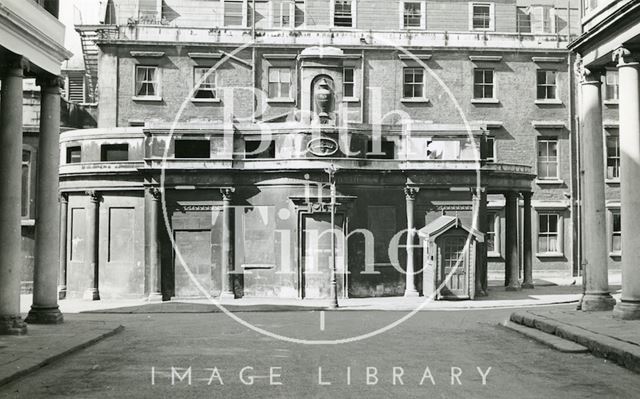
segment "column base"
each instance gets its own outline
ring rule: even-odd
[[[222,300],[232,300],[236,299],[235,293],[228,291],[230,292],[222,292],[220,295],[219,299]]]
[[[523,282],[521,286],[522,289],[533,289],[535,288],[533,283],[531,282]]]
[[[22,319],[21,316],[0,316],[0,335],[23,335],[27,333],[27,326]]]
[[[419,297],[419,293],[417,290],[413,289],[406,289],[404,293],[404,297]]]
[[[63,323],[63,315],[59,310],[58,306],[52,307],[41,307],[32,305],[31,309],[28,315],[25,320],[26,323],[33,324],[58,324]]]
[[[90,288],[86,289],[83,295],[83,299],[86,300],[91,301],[100,300],[100,296],[98,290],[94,288]]]
[[[147,299],[148,302],[162,302],[163,300],[163,298],[162,293],[156,292],[154,292],[149,295]]]
[[[582,298],[581,303],[580,310],[585,311],[611,311],[616,303],[615,299],[608,293],[594,294],[589,293],[585,293]]]
[[[616,318],[626,320],[636,320],[640,319],[640,301],[636,302],[632,302],[623,300],[614,307],[613,312],[613,316]]]
[[[515,291],[519,291],[521,290],[521,286],[519,285],[508,285],[505,287],[505,291],[513,292]]]
[[[58,298],[59,300],[66,299],[67,293],[67,287],[65,286],[59,286],[58,289]]]

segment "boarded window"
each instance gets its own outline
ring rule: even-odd
[[[70,224],[71,228],[70,235],[70,261],[84,261],[86,249],[86,216],[84,208],[73,208],[70,213],[71,217]]]
[[[109,208],[109,245],[108,262],[120,262],[133,263],[135,231],[134,233],[134,221],[135,219],[134,208]]]
[[[274,237],[275,225],[275,208],[270,206],[263,206],[261,207],[245,208],[243,211],[242,223],[243,235],[243,248],[244,258],[243,265],[266,266],[275,265]]]
[[[368,228],[373,235],[374,239],[374,259],[375,263],[390,263],[388,252],[390,242],[393,236],[397,233],[396,218],[396,210],[394,206],[370,206],[368,209]]]

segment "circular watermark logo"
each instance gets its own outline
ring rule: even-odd
[[[464,264],[464,257],[469,255],[469,249],[474,238],[472,232],[468,233],[464,242],[464,249],[458,252],[445,276],[440,281],[434,292],[420,300],[416,307],[393,322],[364,333],[332,339],[312,339],[277,333],[243,319],[227,308],[228,303],[213,295],[208,284],[204,284],[186,260],[176,240],[172,226],[170,213],[167,205],[166,184],[170,144],[181,125],[181,118],[186,108],[203,91],[205,97],[222,102],[222,107],[231,107],[230,111],[224,110],[224,151],[230,161],[234,150],[233,139],[235,122],[254,122],[267,107],[267,95],[258,88],[236,87],[219,87],[215,77],[222,64],[233,60],[238,61],[241,52],[256,44],[253,40],[231,51],[225,52],[223,57],[199,77],[189,94],[182,103],[173,121],[164,148],[160,176],[160,190],[162,194],[162,212],[165,226],[175,254],[175,268],[181,268],[188,277],[189,283],[195,287],[201,296],[206,298],[227,316],[244,326],[268,337],[292,343],[311,345],[333,345],[361,341],[389,331],[407,321],[436,299]],[[442,79],[422,58],[403,47],[382,38],[375,38],[390,50],[402,55],[403,59],[409,60],[423,70],[449,101],[462,122],[475,159],[475,189],[480,191],[480,151],[473,130],[453,92]],[[325,139],[322,135],[322,127],[316,126],[318,135],[313,138],[303,150],[321,157],[335,155],[342,146],[342,140]],[[240,91],[249,91],[255,104],[251,117],[242,118],[233,114],[234,93]],[[402,234],[415,234],[417,230],[411,225],[394,236],[389,246],[389,253],[392,264],[396,270],[406,276],[407,272],[400,264],[398,257],[399,240]],[[268,149],[270,142],[270,131],[268,123],[254,123],[253,128],[259,128],[263,139],[256,148],[251,149],[255,153],[260,153]],[[336,265],[336,248],[332,248],[331,256],[334,260],[334,269],[330,271],[335,273],[337,268],[341,268],[340,272],[349,273],[346,256],[341,259],[341,265]],[[386,114],[401,115],[401,125],[409,126],[409,131],[405,130],[403,134],[410,134],[411,119],[407,113],[400,109]],[[295,217],[289,208],[283,208],[277,210],[275,217],[285,220]],[[332,241],[337,236],[343,240],[345,246],[348,238],[341,229],[336,229],[334,224],[331,228]],[[473,230],[477,230],[477,222],[480,216],[478,206],[473,206],[472,210]],[[345,125],[335,127],[347,136],[349,127]],[[424,90],[427,76],[423,74],[421,82]],[[421,267],[413,273],[414,277],[425,270]],[[225,274],[233,271],[224,270],[220,279],[225,280]],[[365,240],[366,246],[373,246],[373,242]],[[227,173],[230,169],[221,169],[219,173]],[[236,241],[233,237],[227,237],[230,243]],[[369,230],[364,236],[374,237]],[[324,232],[316,232],[315,237],[320,237]],[[340,160],[332,158],[333,162],[339,165]],[[368,106],[362,98],[361,107]],[[370,90],[375,86],[368,84],[366,88]],[[313,126],[299,126],[313,130]],[[283,160],[283,168],[286,168],[287,160]],[[304,179],[309,181],[309,174],[305,174]],[[312,271],[317,274],[323,273],[317,269]],[[220,91],[224,94],[223,98],[218,98]],[[475,285],[475,280],[467,283]],[[384,117],[378,121],[381,125]],[[256,205],[252,208],[258,208],[262,205]],[[374,122],[373,131],[377,130]],[[322,184],[318,192],[322,192]],[[348,148],[342,153],[348,153]]]

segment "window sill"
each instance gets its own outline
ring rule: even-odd
[[[486,28],[477,28],[469,27],[469,30],[473,32],[492,32],[495,30],[494,27]]]
[[[604,100],[603,104],[607,106],[614,107],[618,107],[619,105],[619,100]]]
[[[160,102],[164,99],[160,96],[134,96],[133,95],[132,100],[136,101],[153,102]]]
[[[557,252],[547,252],[545,253],[536,253],[536,257],[541,258],[558,258],[566,256],[563,254],[565,253]]]
[[[536,184],[541,185],[559,185],[564,184],[564,181],[560,179],[547,179],[549,180],[541,179],[536,179],[535,182]]]
[[[218,98],[193,98],[192,97],[191,102],[196,103],[219,103],[222,101]]]
[[[485,98],[483,99],[472,99],[471,102],[473,104],[499,104],[500,102],[500,100],[499,99],[491,98]]]
[[[26,218],[21,220],[21,226],[35,226],[35,219]]]
[[[502,258],[502,255],[498,252],[487,252],[487,258]]]
[[[356,97],[344,97],[342,100],[342,102],[349,103],[355,103],[360,102],[360,98]]]
[[[535,99],[535,104],[540,105],[561,105],[563,104],[561,100],[557,99],[537,99],[536,101]]]
[[[268,103],[285,104],[290,104],[295,103],[295,100],[292,98],[270,98],[266,100]]]
[[[620,185],[620,180],[619,178],[616,178],[612,179],[606,179],[605,182],[606,184],[611,185]]]
[[[414,103],[421,104],[419,103],[425,104],[430,103],[430,100],[427,98],[402,98],[401,101],[403,103]]]
[[[621,252],[610,252],[609,255],[609,257],[617,259],[620,259],[621,257]]]

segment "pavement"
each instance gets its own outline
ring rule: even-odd
[[[86,319],[81,321],[72,319],[57,325],[29,325],[27,335],[17,336],[0,336],[0,386],[8,383],[66,356],[96,343],[101,340],[121,332],[124,328],[119,323],[93,319]]]
[[[474,300],[450,301],[436,301],[423,297],[388,297],[339,299],[339,310],[351,311],[358,310],[410,311],[461,310],[534,307],[572,303],[577,303],[580,298],[582,290],[580,286],[558,286],[539,279],[535,289],[529,289],[512,292],[508,292],[497,282],[489,286],[488,297],[479,297]],[[220,302],[204,299],[175,299],[165,302],[149,302],[143,299],[115,299],[95,301],[87,301],[80,299],[66,299],[59,302],[60,308],[63,314],[74,313],[93,313],[97,314],[112,313],[215,313],[222,312],[220,304],[227,310],[233,312],[258,312],[324,310],[328,307],[328,300],[268,298],[241,298],[233,300]],[[28,312],[31,301],[31,295],[22,295],[21,300],[23,312]]]
[[[510,321],[526,328],[538,330],[551,337],[559,337],[577,344],[585,348],[594,355],[610,360],[624,367],[634,371],[640,374],[640,320],[621,320],[614,318],[612,312],[583,312],[568,308],[568,309],[521,310],[511,314]],[[524,330],[525,335],[529,334]],[[545,340],[544,336],[540,341]]]

